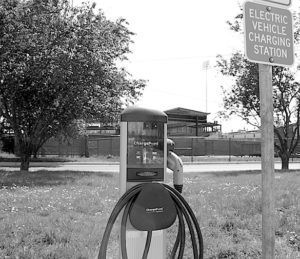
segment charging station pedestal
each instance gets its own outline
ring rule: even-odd
[[[164,112],[135,107],[130,107],[123,111],[121,115],[120,130],[120,195],[122,195],[129,189],[135,185],[140,183],[153,182],[165,182],[167,163],[167,116]],[[133,259],[138,259],[142,258],[146,240],[147,232],[135,230],[128,222],[126,233],[126,242],[128,258]],[[165,230],[153,231],[150,249],[148,255],[148,259],[166,259]]]

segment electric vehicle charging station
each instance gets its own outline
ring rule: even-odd
[[[120,190],[121,194],[133,186],[140,182],[150,182],[155,181],[164,182],[165,177],[167,162],[167,115],[162,112],[140,108],[132,107],[127,109],[121,114],[120,133]]]
[[[120,126],[120,172],[119,176],[120,198],[112,212],[106,227],[101,244],[98,259],[106,259],[107,244],[112,227],[119,214],[123,213],[122,220],[118,223],[120,227],[120,259],[167,259],[166,242],[166,229],[173,225],[178,217],[178,231],[175,243],[171,253],[171,258],[175,258],[178,252],[178,258],[183,258],[185,246],[185,221],[190,232],[194,258],[203,259],[203,243],[201,231],[194,213],[181,195],[183,183],[183,165],[181,160],[174,152],[174,142],[167,139],[167,125],[168,117],[164,112],[134,107],[130,107],[122,112]],[[174,188],[165,184],[167,167],[173,171],[173,178]]]
[[[166,172],[167,160],[167,115],[163,112],[134,107],[126,109],[121,115],[120,136],[120,189],[121,195],[135,185],[142,182],[164,182]],[[137,259],[142,258],[147,232],[138,231],[131,227],[126,232],[128,258]],[[165,258],[165,235],[164,230],[157,231],[152,237],[151,247],[149,251],[148,258],[162,259]]]

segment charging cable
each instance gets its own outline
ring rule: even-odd
[[[106,259],[107,248],[110,234],[114,224],[118,216],[125,206],[122,218],[121,225],[121,251],[122,259],[128,259],[126,247],[126,226],[128,218],[138,197],[146,188],[149,189],[158,185],[169,194],[174,204],[170,204],[175,206],[176,215],[178,219],[178,230],[177,235],[171,254],[171,259],[175,259],[176,255],[178,255],[177,259],[183,259],[186,238],[185,227],[186,223],[190,233],[190,234],[194,259],[203,259],[203,240],[200,228],[195,215],[189,205],[179,192],[168,185],[155,183],[143,183],[134,186],[125,193],[124,193],[115,206],[108,220],[108,222],[104,232],[98,256],[98,259]],[[142,259],[147,259],[148,253],[150,248],[152,235],[152,228],[149,227]]]

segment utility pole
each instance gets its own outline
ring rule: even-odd
[[[209,60],[205,60],[207,61],[204,61],[202,65],[202,69],[205,70],[205,76],[206,74],[205,79],[205,101],[206,99],[205,104],[205,111],[206,113],[208,109],[207,108],[207,99],[208,95],[207,82],[207,72],[210,67],[209,62]]]

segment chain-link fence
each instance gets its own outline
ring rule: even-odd
[[[181,156],[228,156],[229,160],[231,156],[260,156],[260,139],[234,139],[230,138],[226,139],[215,139],[196,137],[173,137],[172,139],[175,143],[175,152]],[[59,141],[56,139],[52,139],[45,144],[39,153],[42,155],[52,155],[71,156],[75,155],[84,156],[91,156],[108,155],[119,156],[120,142],[119,136],[101,137],[92,135],[94,136],[87,136],[67,142]]]

